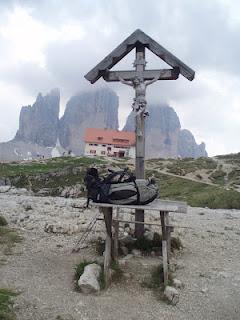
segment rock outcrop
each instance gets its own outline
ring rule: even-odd
[[[118,129],[118,97],[114,91],[105,88],[99,90],[84,92],[72,97],[67,104],[65,112],[60,121],[59,139],[61,144],[65,149],[73,151],[74,154],[82,154],[84,150],[84,132],[87,127],[99,128]]]
[[[155,158],[160,157],[165,158],[188,157],[192,157],[194,158],[202,156],[207,156],[204,143],[198,145],[195,140],[191,132],[187,130],[181,130],[181,125],[178,117],[173,108],[166,105],[150,105],[148,109],[149,110],[150,116],[146,118],[146,158]],[[128,131],[135,131],[135,117],[132,111],[127,119],[126,123],[123,130]]]
[[[188,130],[185,129],[181,130],[179,135],[178,150],[178,154],[183,158],[188,157],[192,156],[191,157],[195,158],[203,156],[206,157],[207,155],[207,153],[205,149],[205,143],[200,143],[202,144],[197,145],[195,139],[193,135],[189,130]]]
[[[46,147],[51,147],[55,146],[57,140],[58,134],[59,115],[59,111],[60,93],[58,89],[53,89],[50,93],[43,97],[40,92],[38,95],[35,103],[31,106],[26,106],[22,107],[20,114],[19,125],[19,129],[17,132],[14,140],[19,141],[36,144]]]

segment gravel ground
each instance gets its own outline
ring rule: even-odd
[[[158,299],[152,290],[144,288],[140,285],[140,278],[146,274],[158,258],[132,258],[124,268],[129,278],[118,284],[114,284],[107,290],[96,296],[87,296],[75,291],[73,281],[74,267],[79,261],[95,257],[90,245],[78,253],[72,253],[72,249],[86,227],[88,222],[96,215],[96,211],[92,210],[81,212],[75,207],[83,203],[82,199],[76,200],[60,198],[42,197],[37,197],[26,195],[22,192],[15,194],[9,192],[0,194],[0,214],[7,218],[11,227],[18,229],[24,240],[15,247],[11,255],[5,256],[0,252],[0,259],[6,259],[5,264],[0,265],[0,287],[7,287],[21,291],[20,295],[16,298],[14,307],[18,320],[55,320],[59,315],[65,320],[89,320],[99,319],[110,320],[117,319],[126,320],[153,319],[186,320],[190,319],[203,320],[213,319],[222,320],[240,320],[240,252],[239,248],[240,228],[240,211],[234,210],[212,210],[205,208],[189,208],[187,214],[172,214],[171,219],[172,223],[177,226],[184,226],[190,228],[175,228],[175,234],[181,238],[185,248],[171,260],[176,266],[175,277],[183,282],[184,288],[180,290],[180,302],[174,307]],[[46,224],[58,227],[60,231],[68,234],[45,233],[43,228]],[[97,237],[103,229],[103,225],[99,222],[92,236]],[[149,214],[148,219],[154,221],[158,218],[156,214]],[[140,272],[134,277],[133,270]]]

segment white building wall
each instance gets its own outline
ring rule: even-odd
[[[85,150],[84,155],[89,156],[114,156],[118,157],[119,152],[123,152],[124,153],[124,157],[129,157],[134,158],[135,156],[135,147],[133,146],[129,147],[131,148],[123,147],[117,147],[113,145],[103,144],[97,144],[85,143]],[[111,151],[110,149],[111,147]]]
[[[135,150],[135,146],[131,146],[129,150],[129,157],[131,158],[135,158],[136,153]]]

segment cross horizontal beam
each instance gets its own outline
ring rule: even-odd
[[[159,76],[158,80],[175,80],[179,77],[180,71],[178,67],[175,68],[171,69],[150,70],[144,70],[144,71],[140,73],[144,80],[151,80]],[[117,81],[119,81],[119,76],[123,79],[127,81],[131,81],[132,80],[137,76],[140,74],[136,71],[106,71],[103,75],[104,80],[108,82]]]

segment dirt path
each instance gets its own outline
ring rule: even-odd
[[[0,267],[0,287],[9,287],[23,292],[16,298],[15,309],[19,320],[55,320],[59,315],[63,319],[88,320],[101,319],[108,320],[119,319],[124,320],[151,319],[188,320],[192,319],[201,320],[240,320],[240,314],[240,211],[234,210],[214,210],[198,208],[189,208],[188,214],[175,214],[172,218],[173,224],[187,226],[194,229],[176,229],[176,235],[180,236],[184,245],[184,251],[172,261],[177,263],[176,277],[184,283],[185,287],[180,290],[180,301],[175,307],[158,300],[150,289],[142,288],[138,280],[130,273],[134,265],[143,273],[147,272],[154,263],[156,258],[132,258],[124,270],[129,273],[129,278],[105,291],[98,296],[85,296],[75,291],[72,280],[75,266],[80,260],[93,257],[92,251],[87,248],[78,254],[70,253],[80,234],[70,235],[46,233],[43,228],[46,223],[72,225],[80,222],[80,226],[86,226],[85,222],[89,221],[96,213],[89,211],[81,214],[74,206],[81,201],[61,198],[46,198],[0,194],[0,215],[4,215],[10,222],[11,226],[19,229],[24,238],[23,242],[18,244],[14,250],[14,254],[5,257],[8,262]],[[96,236],[101,231],[102,226],[98,225]],[[148,219],[153,220],[157,218],[152,214]],[[30,205],[32,209],[25,211]]]

